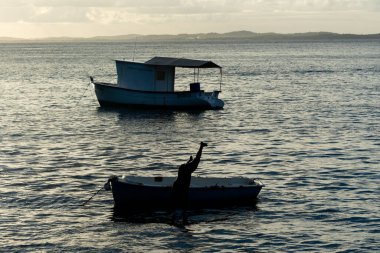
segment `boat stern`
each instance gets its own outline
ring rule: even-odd
[[[206,92],[200,97],[206,102],[207,102],[211,109],[223,109],[224,105],[224,101],[218,98],[220,91],[214,91],[212,92]]]

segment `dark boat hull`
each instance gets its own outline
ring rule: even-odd
[[[114,200],[115,208],[122,209],[166,209],[171,208],[175,205],[172,200],[172,188],[167,186],[165,187],[130,184],[128,183],[119,181],[117,177],[111,178],[112,191]],[[189,189],[188,208],[207,208],[233,206],[254,205],[263,185],[250,185],[252,186],[228,187],[219,186],[207,187],[192,187]]]

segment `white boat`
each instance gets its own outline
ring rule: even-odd
[[[160,177],[124,176],[120,178],[112,175],[105,186],[107,190],[112,189],[114,204],[116,209],[164,209],[173,207],[172,198],[172,186],[176,178],[174,177]],[[254,205],[257,197],[263,185],[259,180],[240,177],[228,178],[213,178],[193,177],[190,184],[188,203],[189,208],[201,208],[231,206]]]
[[[222,68],[218,65],[210,61],[194,60],[181,58],[159,57],[155,57],[143,63],[133,62],[122,60],[116,60],[117,77],[117,84],[97,82],[91,77],[91,81],[94,85],[97,98],[101,106],[123,106],[164,107],[191,109],[222,109],[225,103],[218,98],[221,88],[221,80],[219,90],[215,90],[211,92],[206,92],[201,89],[199,81],[199,69],[208,68],[216,68],[220,69],[220,74],[222,77]],[[187,91],[175,91],[175,70],[177,67],[194,69],[194,82],[190,84],[190,89]]]

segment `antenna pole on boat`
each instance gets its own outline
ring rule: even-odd
[[[223,73],[222,68],[220,68],[220,93],[222,90],[222,83]]]
[[[133,63],[134,61],[136,48],[137,37],[137,35],[135,38],[134,48],[133,53]]]

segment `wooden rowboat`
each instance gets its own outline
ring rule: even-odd
[[[228,178],[211,178],[193,177],[190,186],[188,204],[189,208],[206,208],[232,206],[251,205],[255,204],[258,194],[264,185],[258,180],[240,177]],[[114,200],[115,208],[122,209],[167,209],[173,207],[172,198],[172,187],[175,177],[149,177],[129,176],[117,177],[112,175],[105,186],[106,190],[112,190]]]

